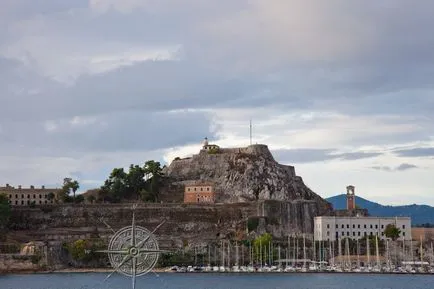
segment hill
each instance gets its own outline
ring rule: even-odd
[[[391,217],[400,216],[407,216],[412,218],[412,225],[419,225],[427,223],[434,224],[434,207],[426,205],[415,205],[417,204],[398,206],[387,206],[376,203],[357,196],[356,197],[356,205],[362,208],[368,209],[369,214],[373,216]],[[341,194],[325,199],[332,204],[334,209],[346,209],[346,194]]]
[[[178,192],[182,193],[184,185],[196,183],[213,183],[218,202],[229,203],[264,200],[293,201],[315,201],[322,208],[327,209],[329,204],[305,185],[302,178],[296,175],[294,167],[281,164],[275,161],[267,146],[258,144],[240,148],[221,148],[216,145],[209,145],[207,141],[203,148],[195,155],[189,158],[175,159],[163,172],[171,183],[180,185]]]

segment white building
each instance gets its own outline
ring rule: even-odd
[[[340,238],[349,238],[356,239],[365,238],[370,235],[376,235],[381,239],[385,239],[384,231],[389,224],[392,224],[400,230],[401,232],[399,240],[407,240],[411,239],[411,219],[408,217],[348,217],[326,216],[320,216],[314,218],[314,234],[315,240],[322,241],[334,241]]]

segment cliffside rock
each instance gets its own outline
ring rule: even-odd
[[[194,181],[213,182],[216,194],[216,198],[218,202],[240,202],[260,200],[278,200],[283,201],[306,200],[314,200],[326,206],[328,203],[307,187],[303,182],[302,178],[296,175],[294,167],[280,164],[275,161],[271,153],[266,145],[253,145],[243,148],[210,150],[201,150],[199,154],[195,155],[191,158],[179,159],[174,160],[164,171],[165,175],[172,181],[172,185],[177,183],[180,187]]]

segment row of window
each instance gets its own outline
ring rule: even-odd
[[[353,230],[352,235],[354,237],[356,237],[356,234],[358,237],[362,236],[362,232],[358,231],[357,234]],[[341,234],[341,236],[349,236],[351,235],[349,231],[346,232],[346,235],[344,231],[342,231]],[[336,239],[337,238],[339,237],[339,232],[335,232]],[[370,233],[369,231],[369,235],[372,236],[374,235],[374,232],[371,231]],[[365,238],[368,234],[367,232],[363,232],[363,236],[365,236]],[[330,236],[330,232],[328,230],[326,233],[327,236]],[[401,235],[404,236],[405,236],[405,232],[401,232]],[[375,235],[379,236],[378,232],[375,232]],[[381,236],[384,236],[384,232],[381,232]]]
[[[46,194],[42,195],[40,194],[38,195],[41,200],[43,195],[46,200],[48,195]],[[13,195],[11,194],[9,194],[9,199],[12,199]],[[20,197],[19,196],[18,194],[15,194],[15,197],[16,199]],[[33,194],[33,197],[34,199],[38,197],[37,196],[36,194]],[[31,198],[31,194],[28,194],[27,197],[29,199]],[[25,195],[23,194],[21,194],[21,198],[25,198]]]
[[[187,191],[193,191],[192,189],[193,189],[193,188],[188,188],[187,187]],[[199,191],[205,191],[203,187],[201,187]],[[210,187],[206,187],[206,191],[210,191]],[[196,190],[199,188],[194,187],[194,189],[194,191],[198,191]]]
[[[26,202],[23,200],[22,199],[20,204],[19,201],[16,200],[15,203],[15,205],[25,205],[25,204],[29,205],[33,202],[35,202],[35,204],[38,204],[36,201],[33,201],[27,200],[27,202]],[[39,204],[41,204],[50,204],[48,203],[53,204],[53,201],[49,201],[45,200],[46,201],[39,200]],[[11,204],[12,204],[10,200],[9,202]]]
[[[378,229],[378,224],[372,225],[374,224],[370,224],[369,227],[371,229],[373,229],[375,226],[375,229]],[[341,226],[342,230],[343,228],[344,230],[345,226],[343,223]],[[348,228],[349,230],[350,226],[348,223],[346,226],[347,230]],[[355,230],[356,226],[354,223],[352,226],[353,230],[354,228]],[[366,230],[367,228],[367,224],[364,224],[363,226]],[[385,229],[384,224],[382,224],[381,227],[381,229]],[[361,228],[361,224],[358,224],[357,227],[359,229]],[[327,228],[329,229],[330,228],[330,224],[327,224]],[[340,228],[339,227],[338,223],[337,225],[336,223],[336,229]],[[402,229],[405,229],[405,225],[402,225]]]

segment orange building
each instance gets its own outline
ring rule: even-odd
[[[184,197],[184,203],[214,203],[215,201],[215,195],[213,187],[213,185],[209,183],[195,183],[197,184],[187,185],[185,186]]]

